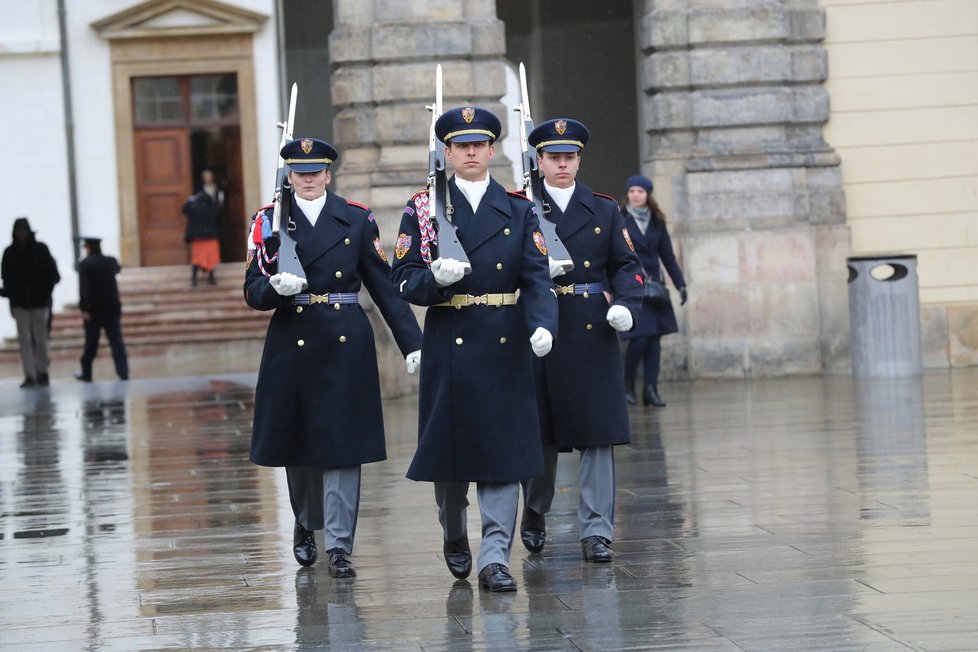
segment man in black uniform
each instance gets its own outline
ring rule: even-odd
[[[82,370],[74,375],[76,379],[86,382],[92,382],[92,366],[98,350],[100,334],[104,328],[110,345],[116,372],[120,380],[128,380],[129,372],[127,355],[121,327],[121,305],[116,276],[121,270],[119,263],[114,257],[103,255],[101,248],[101,239],[96,237],[83,237],[83,243],[86,255],[78,264],[80,296],[79,305],[84,322],[85,343],[80,362]]]
[[[292,552],[300,565],[309,566],[317,560],[314,530],[325,529],[324,539],[332,577],[354,577],[355,571],[351,561],[359,505],[361,465],[387,459],[375,343],[369,319],[359,303],[358,292],[364,285],[392,332],[410,373],[420,364],[421,332],[412,310],[390,284],[390,268],[371,209],[325,191],[331,179],[330,165],[339,155],[327,142],[306,137],[288,142],[281,150],[293,191],[282,200],[290,202],[290,224],[282,223],[280,231],[291,233],[305,277],[277,270],[278,238],[272,237],[272,207],[261,208],[253,224],[244,289],[246,303],[257,310],[275,310],[268,328],[257,384],[250,460],[259,465],[285,467],[295,521]]]
[[[533,357],[549,353],[557,325],[557,306],[548,271],[547,250],[532,203],[518,195],[509,193],[487,173],[501,127],[498,118],[484,108],[460,107],[445,112],[435,124],[435,135],[447,145],[446,155],[456,174],[447,182],[453,222],[472,269],[467,276],[461,261],[437,256],[437,240],[427,213],[428,193],[424,190],[410,199],[403,215],[391,275],[402,295],[413,304],[429,307],[426,314],[421,375],[418,448],[407,475],[410,479],[434,482],[438,516],[444,533],[443,550],[449,571],[458,578],[466,578],[473,567],[466,526],[468,484],[475,481],[482,520],[482,540],[478,563],[479,585],[492,591],[515,591],[516,585],[509,572],[509,560],[518,509],[519,481],[542,472],[541,446],[533,385]]]
[[[537,392],[544,448],[544,474],[524,483],[524,509],[520,536],[527,550],[540,553],[546,540],[545,515],[552,505],[558,450],[580,450],[580,496],[578,513],[583,557],[588,562],[611,562],[612,555],[615,485],[613,446],[631,442],[617,334],[633,327],[633,316],[641,308],[643,285],[641,268],[615,199],[594,192],[576,180],[583,150],[590,137],[584,124],[567,118],[542,122],[528,136],[528,143],[537,149],[539,168],[544,178],[542,197],[547,215],[574,261],[574,269],[566,274],[551,265],[555,277],[561,336],[550,355],[537,364]]]

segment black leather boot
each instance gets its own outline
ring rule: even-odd
[[[643,405],[647,406],[651,405],[655,407],[666,407],[666,402],[657,394],[657,385],[653,384],[649,384],[645,386],[643,394]]]
[[[637,397],[635,391],[635,383],[634,379],[630,381],[626,380],[625,383],[625,394],[624,394],[627,405],[637,405]]]

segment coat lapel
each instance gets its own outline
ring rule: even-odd
[[[594,216],[595,212],[592,191],[578,182],[567,206],[567,208],[557,224],[557,233],[560,238],[569,238],[588,224]],[[558,210],[552,199],[547,195],[554,210]]]
[[[301,240],[297,249],[300,260],[304,266],[310,265],[317,259],[346,236],[349,231],[350,222],[347,216],[345,201],[329,191],[326,201],[314,227],[310,228],[311,232]],[[299,211],[298,207],[293,203],[293,210]],[[305,226],[309,228],[308,221]]]
[[[510,219],[509,208],[509,199],[504,188],[496,180],[490,179],[489,186],[469,224],[464,228],[464,239],[463,246],[466,252],[470,254],[494,235],[503,229]],[[467,202],[463,195],[461,201]]]

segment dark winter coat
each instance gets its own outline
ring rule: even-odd
[[[29,309],[50,307],[54,286],[61,280],[56,263],[45,243],[37,242],[26,218],[17,218],[14,223],[13,232],[22,227],[30,231],[27,241],[13,243],[5,249],[0,264],[0,277],[2,277],[4,294],[9,299],[11,308],[24,308]]]
[[[686,286],[684,278],[673,251],[671,240],[665,222],[651,217],[645,235],[641,232],[632,216],[625,212],[625,223],[644,271],[649,277],[664,281],[661,269],[663,265],[677,290]],[[679,330],[672,304],[657,308],[645,299],[635,327],[631,332],[620,334],[623,339],[675,333]]]
[[[213,239],[219,237],[219,227],[222,207],[218,201],[206,192],[202,190],[191,196],[183,206],[182,211],[187,218],[187,226],[185,232],[185,241],[189,242],[195,239]]]
[[[277,294],[256,259],[248,262],[244,290],[247,305],[260,310],[275,310],[268,328],[257,384],[250,460],[264,466],[296,465],[326,468],[356,465],[386,459],[386,451],[374,333],[361,304],[293,305],[293,298]],[[357,293],[364,285],[387,323],[403,356],[421,348],[421,332],[410,306],[398,296],[390,281],[388,264],[372,211],[329,192],[314,228],[292,199],[291,214],[297,226],[292,233],[311,294]],[[271,208],[261,210],[262,219],[272,220]],[[268,257],[275,256],[278,247],[269,241]],[[275,263],[263,263],[268,273],[275,274]]]
[[[617,334],[605,319],[610,305],[604,292],[582,295],[558,294],[560,334],[551,353],[538,362],[538,400],[544,444],[557,444],[562,449],[630,443],[630,431],[624,395],[624,384]],[[553,280],[559,286],[586,283],[602,283],[613,298],[613,303],[627,308],[637,320],[643,297],[642,269],[625,231],[624,219],[614,199],[596,194],[578,181],[564,213],[544,190],[543,200],[551,207],[548,217],[556,223],[556,231],[574,261],[574,270]]]
[[[412,197],[403,215],[391,275],[402,296],[415,305],[429,306],[425,320],[419,403],[419,445],[406,476],[415,480],[509,482],[536,476],[543,472],[541,439],[534,389],[533,355],[528,338],[539,326],[548,330],[557,338],[557,305],[550,280],[546,249],[531,202],[510,193],[492,179],[476,213],[451,178],[449,187],[459,239],[472,264],[472,272],[453,285],[440,289],[422,255],[419,222]],[[497,306],[475,305],[459,309],[435,306],[458,294],[514,293],[520,291],[520,305]],[[432,245],[431,259],[437,258],[437,246]]]
[[[97,253],[85,257],[78,265],[80,299],[79,304],[79,309],[84,312],[93,313],[106,312],[116,312],[120,307],[120,298],[116,278],[121,269],[117,260],[113,257]]]

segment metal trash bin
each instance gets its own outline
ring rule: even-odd
[[[922,373],[920,318],[916,254],[879,254],[848,257],[848,288],[851,354],[853,375],[857,378],[896,378],[917,376]]]

